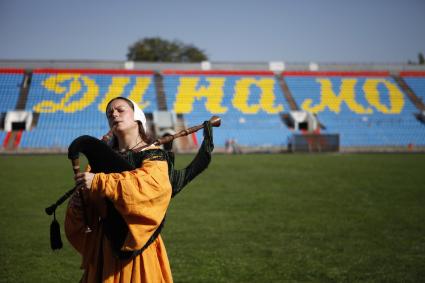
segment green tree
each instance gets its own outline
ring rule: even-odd
[[[133,61],[160,62],[199,62],[207,60],[209,58],[205,55],[204,51],[190,44],[185,44],[176,40],[170,41],[157,37],[150,38],[145,38],[137,41],[128,48],[127,59]]]

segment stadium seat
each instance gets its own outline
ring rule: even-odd
[[[164,71],[164,88],[168,109],[184,116],[187,126],[195,125],[207,120],[213,115],[219,115],[222,119],[222,126],[214,134],[215,144],[223,147],[228,139],[236,140],[239,145],[260,147],[267,146],[286,146],[290,132],[280,119],[280,113],[289,109],[276,79],[271,73],[240,72],[185,72],[179,73],[173,72],[169,73]],[[202,137],[202,133],[197,132],[198,140]]]
[[[425,126],[416,119],[415,115],[419,111],[388,72],[287,72],[282,75],[295,101],[299,108],[316,114],[321,124],[325,126],[323,133],[339,133],[341,147],[365,147],[386,146],[407,147],[411,145],[425,146]],[[239,145],[250,147],[286,147],[293,132],[282,122],[281,113],[289,112],[290,108],[283,94],[278,80],[272,72],[266,71],[186,71],[164,70],[162,76],[167,110],[175,113],[184,118],[187,127],[199,124],[216,114],[222,118],[222,126],[214,134],[216,146],[222,147],[230,140],[236,140]],[[74,138],[84,134],[100,137],[109,130],[104,112],[107,101],[116,96],[128,97],[136,101],[147,114],[159,110],[153,71],[95,70],[69,70],[41,69],[34,70],[24,110],[39,113],[36,127],[22,133],[20,148],[66,148]],[[0,69],[0,109],[3,113],[16,108],[25,71]],[[425,100],[425,72],[401,72],[400,76],[420,99]],[[4,142],[7,133],[0,131],[0,142]],[[198,141],[202,139],[202,130],[196,133]]]
[[[15,110],[16,105],[19,97],[20,90],[20,86],[22,83],[24,77],[23,70],[16,70],[0,69],[0,112],[6,112],[11,110]]]
[[[26,110],[40,113],[37,126],[33,129],[24,133],[21,142],[21,148],[67,148],[74,138],[85,134],[100,137],[108,131],[108,126],[104,110],[106,104],[112,97],[121,96],[128,97],[136,101],[147,114],[157,109],[152,72],[141,72],[103,71],[83,71],[73,70],[69,71],[57,70],[46,71],[40,70],[34,72],[26,106]]]
[[[311,72],[302,74],[286,72],[284,76],[295,100],[302,109],[316,114],[321,122],[326,128],[325,133],[339,133],[342,147],[362,146],[392,146],[425,145],[425,127],[417,121],[414,115],[417,109],[389,75],[380,73],[339,73],[329,74],[317,72]]]
[[[424,103],[425,103],[425,72],[402,72],[400,75],[402,76],[404,80],[407,84],[413,91],[418,98]]]

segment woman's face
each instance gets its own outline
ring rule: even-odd
[[[114,133],[124,132],[134,130],[138,131],[138,125],[136,121],[134,121],[134,112],[130,105],[125,100],[121,99],[116,99],[110,103],[106,112],[108,121],[110,127]]]

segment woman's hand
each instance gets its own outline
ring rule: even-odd
[[[77,187],[77,189],[81,188],[84,190],[90,190],[94,176],[94,173],[88,172],[84,172],[80,173],[77,173],[74,177],[75,183]]]

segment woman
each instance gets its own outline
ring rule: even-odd
[[[213,147],[212,128],[208,121],[204,121],[204,140],[198,153],[194,159],[185,169],[174,170],[174,155],[170,152],[165,152],[153,146],[140,149],[153,141],[146,132],[146,119],[144,114],[136,104],[127,98],[119,97],[109,101],[106,112],[113,137],[109,145],[118,152],[137,169],[120,173],[105,174],[101,173],[94,174],[89,172],[76,174],[75,181],[78,187],[82,189],[85,201],[84,209],[77,192],[72,196],[66,213],[65,230],[69,241],[83,257],[82,268],[85,270],[81,282],[172,282],[170,267],[165,248],[160,235],[169,201],[210,164]],[[84,233],[87,223],[93,232]],[[85,223],[83,209],[89,222]]]
[[[77,186],[82,188],[85,199],[85,209],[92,232],[84,233],[85,226],[82,206],[78,195],[74,194],[71,199],[66,213],[65,230],[69,241],[82,256],[82,268],[84,272],[81,282],[172,282],[170,267],[165,248],[160,235],[153,236],[159,227],[160,228],[170,201],[172,192],[169,176],[168,166],[165,156],[156,147],[149,147],[142,150],[139,149],[151,142],[146,132],[146,119],[143,113],[136,104],[125,98],[115,98],[109,102],[106,111],[109,125],[113,134],[112,147],[137,168],[132,171],[108,174],[100,173],[95,174],[88,172],[75,174],[75,181]],[[121,234],[121,242],[117,245],[117,238],[114,233]],[[114,223],[124,223],[125,227],[124,232],[115,230],[122,230],[120,225]],[[112,219],[114,213],[125,221]],[[146,154],[153,150],[155,154]]]

